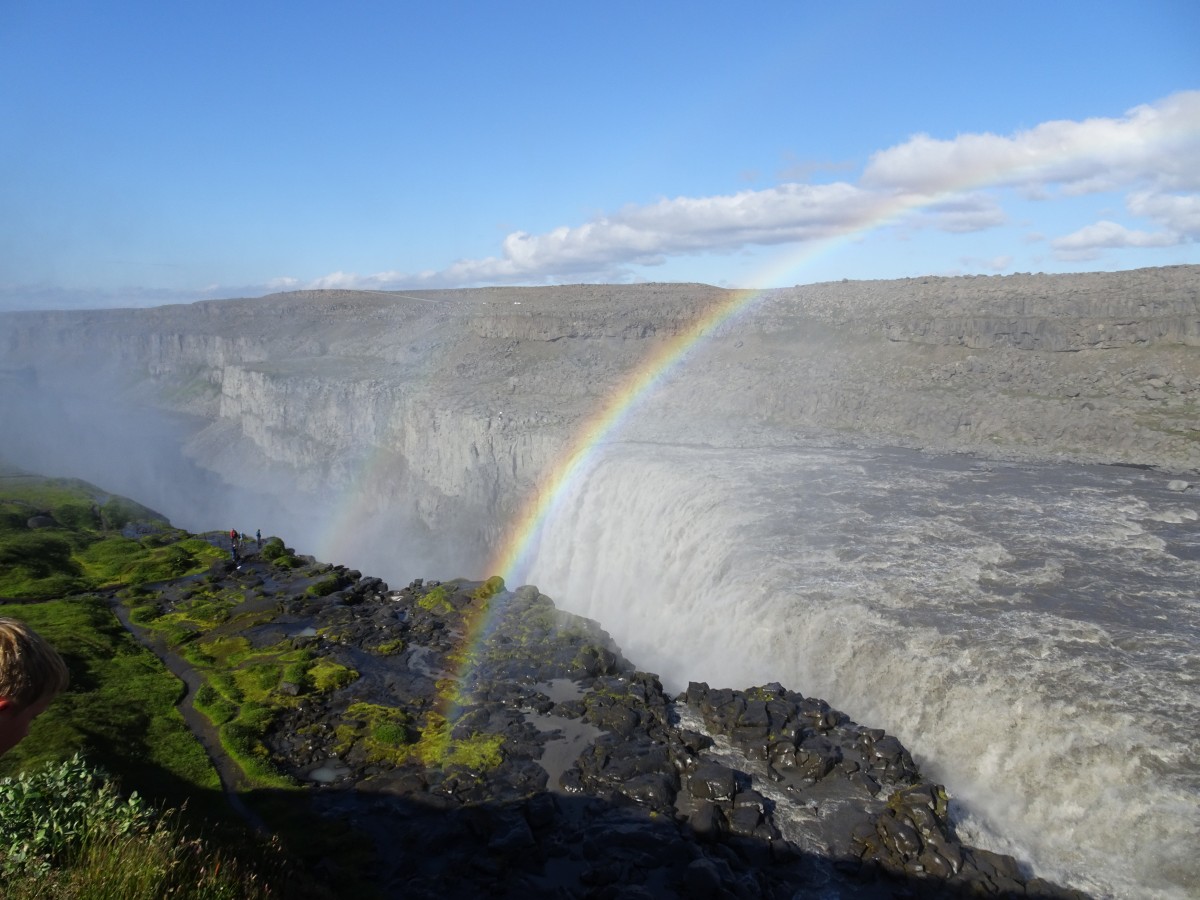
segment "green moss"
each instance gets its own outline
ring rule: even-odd
[[[285,546],[282,540],[277,537],[272,537],[266,541],[260,551],[260,557],[269,560],[279,567],[287,569],[296,569],[304,565],[303,561],[296,556],[294,550]]]
[[[457,766],[481,773],[491,771],[500,765],[503,760],[502,748],[504,741],[503,735],[478,732],[463,738],[451,738],[452,726],[442,714],[430,712],[427,717],[419,739],[412,749],[412,756],[428,767],[440,767]]]
[[[447,613],[452,612],[453,608],[448,599],[448,593],[445,586],[440,585],[429,590],[417,600],[417,604],[421,609],[432,612]]]
[[[745,693],[748,700],[766,702],[780,698],[778,694],[764,687],[759,686],[751,688]]]
[[[253,648],[247,639],[239,635],[230,635],[217,637],[203,643],[203,650],[213,665],[223,668],[235,665],[243,660],[251,653]]]
[[[162,612],[157,603],[148,603],[133,608],[130,612],[130,619],[135,625],[145,626],[149,625],[161,616]]]
[[[239,719],[224,724],[219,730],[221,745],[239,765],[252,784],[259,787],[295,787],[295,781],[278,770],[271,761],[269,752],[261,742],[263,731],[254,723],[249,724]]]
[[[194,698],[194,707],[208,718],[214,725],[219,726],[231,721],[237,715],[237,706],[222,696],[210,684],[204,684],[198,689]]]
[[[307,587],[305,593],[311,597],[323,597],[333,593],[345,586],[345,579],[339,574],[333,574]]]
[[[186,599],[180,599],[171,611],[162,614],[153,621],[144,623],[161,634],[175,647],[201,634],[208,633],[229,620],[230,611],[244,600],[244,596],[238,589],[216,590],[211,586],[205,585],[193,590]]]
[[[245,696],[252,701],[266,702],[270,694],[276,691],[281,680],[282,666],[276,662],[259,662],[236,670],[235,677]]]
[[[295,651],[295,657],[284,659],[285,665],[282,675],[282,680],[294,684],[303,689],[310,685],[308,673],[313,657],[312,651],[307,650]]]
[[[234,704],[240,704],[245,697],[230,671],[215,671],[208,674],[208,684],[223,697],[228,701]]]
[[[359,677],[359,672],[328,659],[322,658],[310,667],[307,674],[315,690],[321,693],[330,692],[350,684]]]
[[[503,760],[502,748],[504,741],[503,735],[479,733],[462,740],[452,740],[443,765],[450,766],[460,766],[476,772],[487,772],[499,767]]]
[[[401,639],[393,639],[382,643],[370,648],[372,653],[382,656],[386,656],[395,655],[403,652],[406,646],[405,641]]]
[[[349,705],[344,716],[345,722],[336,729],[337,751],[342,756],[357,745],[366,755],[368,762],[385,762],[395,765],[403,764],[411,757],[411,746],[416,737],[409,715],[401,709],[362,702]]]
[[[486,600],[499,593],[505,589],[505,582],[501,576],[495,575],[489,578],[470,595],[475,599]]]

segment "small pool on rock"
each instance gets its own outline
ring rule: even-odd
[[[333,758],[325,761],[309,771],[306,776],[309,780],[323,784],[329,784],[350,774],[351,770],[338,759]]]

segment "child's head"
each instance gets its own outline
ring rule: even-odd
[[[0,756],[19,743],[25,736],[31,723],[68,684],[68,673],[62,658],[46,641],[24,623],[13,619],[0,618]]]

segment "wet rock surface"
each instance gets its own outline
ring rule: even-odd
[[[300,570],[284,569],[250,551],[218,573],[240,586],[259,619],[240,633],[258,648],[290,642],[344,677],[318,685],[305,678],[278,688],[295,702],[277,715],[265,739],[273,763],[309,790],[314,813],[332,829],[348,827],[370,851],[366,875],[388,897],[732,898],[736,897],[1083,896],[1030,876],[1012,858],[966,846],[956,837],[942,786],[926,781],[898,739],[854,722],[829,705],[774,683],[737,691],[694,682],[678,698],[666,695],[657,676],[636,670],[596,623],[561,611],[532,585],[508,592],[499,581],[414,582],[399,591],[353,570],[311,563]],[[346,860],[328,859],[320,867],[334,884]]]

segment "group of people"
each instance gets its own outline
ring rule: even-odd
[[[231,554],[234,560],[238,560],[242,544],[249,539],[248,535],[244,533],[240,533],[235,529],[230,529]],[[255,537],[258,549],[262,548],[262,539],[261,530],[256,530]]]

